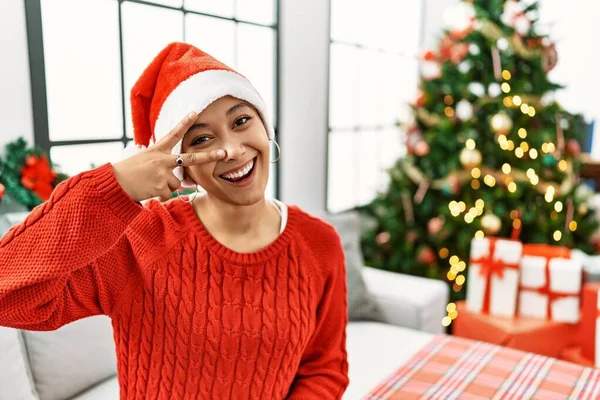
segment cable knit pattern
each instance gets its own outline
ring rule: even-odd
[[[255,253],[238,253],[218,243],[203,226],[191,205],[175,200],[164,203],[152,201],[143,206],[129,198],[117,182],[110,163],[70,178],[58,186],[48,201],[34,209],[23,223],[12,228],[0,241],[0,325],[31,330],[52,330],[75,320],[99,314],[112,317],[117,354],[121,399],[340,399],[348,383],[345,338],[347,311],[344,257],[339,237],[332,226],[290,205],[286,229],[273,243]]]

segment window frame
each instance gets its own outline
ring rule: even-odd
[[[129,95],[126,91],[125,85],[122,4],[128,2],[170,10],[180,11],[184,14],[183,23],[183,38],[185,42],[186,13],[234,22],[236,25],[243,24],[272,29],[274,36],[274,83],[275,87],[273,108],[275,124],[274,129],[275,139],[280,144],[279,127],[281,123],[280,96],[281,54],[280,25],[281,13],[280,0],[274,0],[274,24],[263,24],[233,17],[228,17],[186,9],[184,5],[177,7],[140,0],[113,0],[118,2],[118,13],[120,68],[122,127],[122,134],[121,138],[102,139],[51,140],[49,134],[48,107],[46,85],[46,73],[44,51],[41,5],[41,0],[25,0],[25,9],[32,101],[33,125],[34,130],[33,135],[35,145],[50,154],[51,147],[60,146],[88,144],[121,143],[125,147],[132,139],[127,136],[127,122],[126,103],[129,99]],[[273,184],[275,198],[279,197],[281,173],[278,162],[274,167],[276,174]],[[234,9],[236,9],[236,0],[234,0]],[[234,40],[237,47],[237,35]]]

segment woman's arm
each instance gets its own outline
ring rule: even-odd
[[[81,173],[63,182],[56,187],[49,200],[32,210],[24,222],[14,227],[0,239],[0,325],[30,330],[53,330],[72,321],[88,316],[110,312],[120,291],[125,285],[135,267],[135,261],[125,232],[128,225],[144,209],[126,194],[117,181],[109,163],[95,169]]]
[[[331,268],[325,279],[323,294],[317,310],[317,319],[314,333],[303,355],[295,378],[288,394],[287,400],[328,400],[341,399],[342,395],[349,384],[348,375],[348,366],[346,350],[346,326],[348,322],[347,290],[344,255],[336,233],[338,243],[334,245],[334,253],[329,260]]]

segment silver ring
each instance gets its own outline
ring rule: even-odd
[[[184,162],[180,154],[179,154],[176,159],[176,163],[178,166],[182,166]]]

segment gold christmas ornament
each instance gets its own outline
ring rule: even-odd
[[[503,113],[496,113],[490,120],[490,127],[493,132],[498,135],[502,134],[507,135],[511,130],[513,126],[513,122],[511,118],[507,114]]]
[[[491,213],[488,213],[482,217],[481,221],[481,225],[486,235],[496,235],[500,231],[502,227],[502,223],[499,217]]]
[[[479,150],[475,149],[470,149],[465,147],[461,152],[459,158],[461,163],[465,169],[471,169],[480,166],[482,161],[482,156]]]

